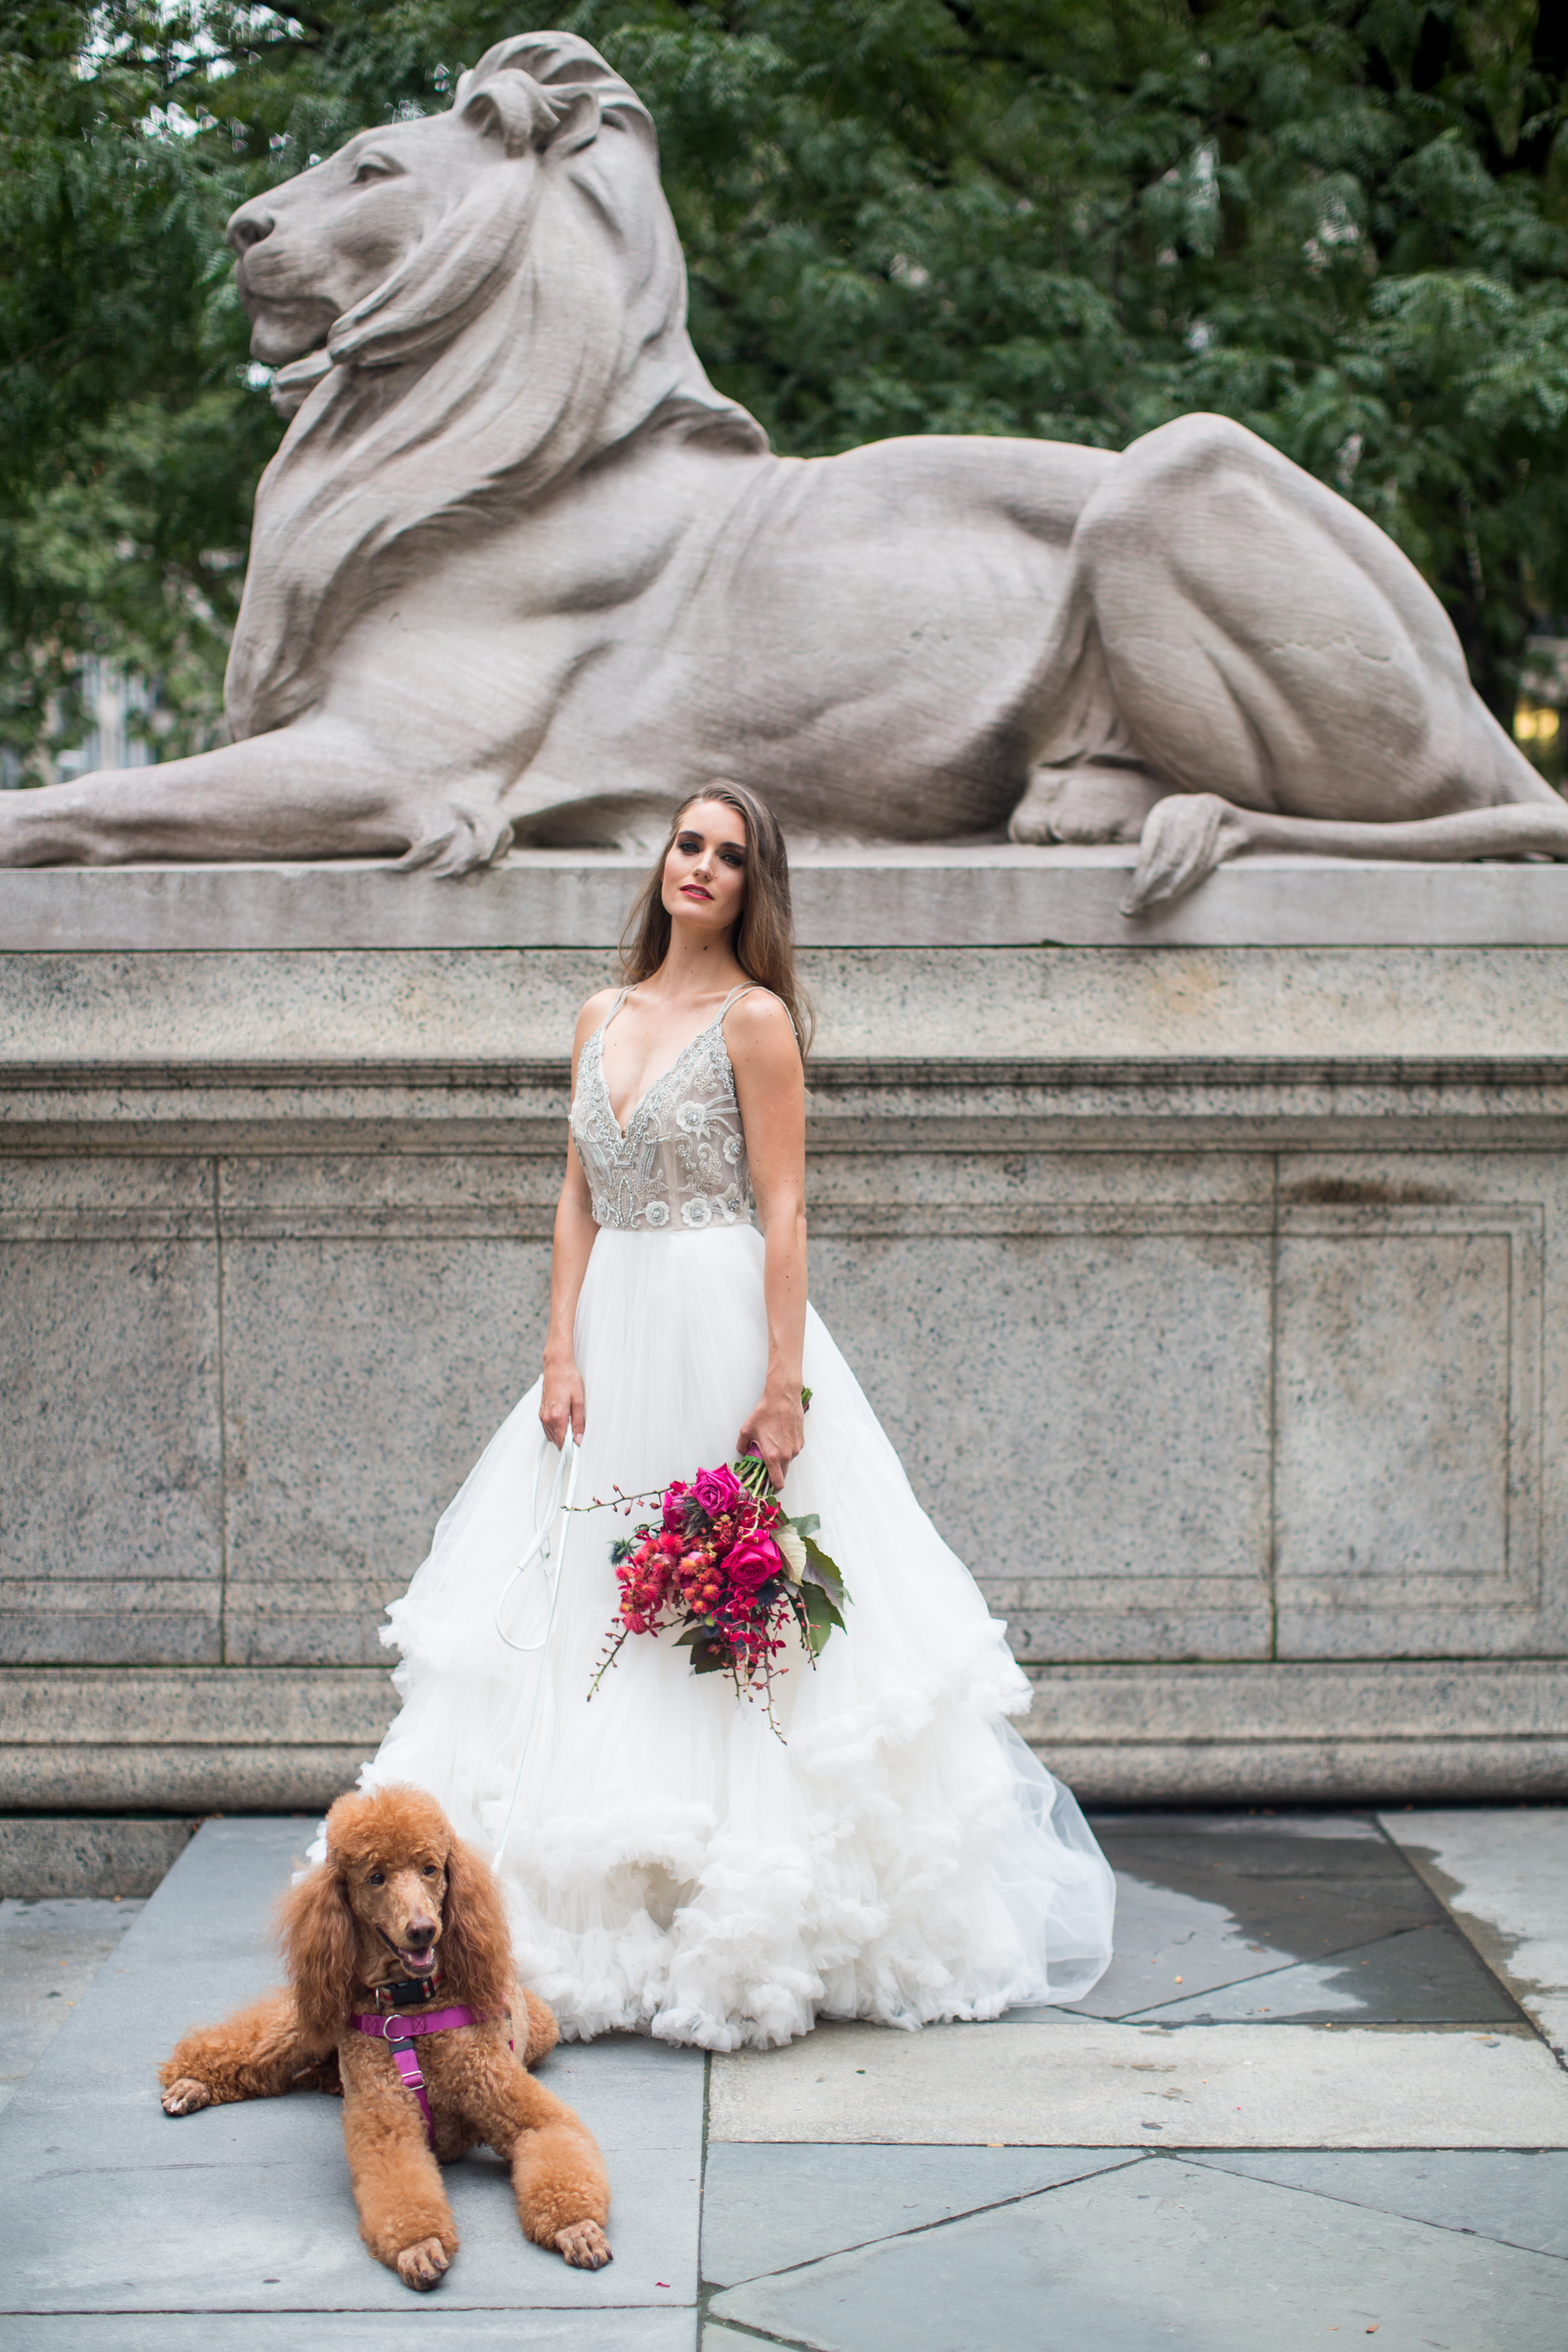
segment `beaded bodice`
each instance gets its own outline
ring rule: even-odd
[[[751,1223],[753,1205],[740,1111],[722,1029],[724,1016],[745,988],[734,990],[711,1024],[684,1047],[668,1070],[652,1083],[622,1127],[616,1120],[603,1071],[603,1040],[625,999],[626,991],[583,1048],[570,1118],[571,1131],[590,1190],[595,1223],[623,1230],[699,1230],[721,1223]]]

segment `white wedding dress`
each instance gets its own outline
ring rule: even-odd
[[[782,2043],[826,2014],[909,2026],[1083,1997],[1110,1959],[1114,1882],[1076,1803],[1005,1721],[1027,1706],[1030,1689],[972,1579],[921,1511],[893,1449],[822,1322],[808,1310],[804,1379],[813,1392],[804,1446],[783,1491],[788,1512],[820,1514],[820,1543],[843,1569],[851,1603],[816,1666],[794,1653],[773,1698],[778,1728],[721,1674],[695,1678],[673,1634],[630,1637],[590,1699],[618,1599],[608,1548],[629,1524],[608,1511],[568,1518],[552,1622],[546,1570],[512,1574],[543,1510],[558,1457],[542,1438],[537,1384],[504,1423],[438,1525],[430,1556],[389,1615],[404,1704],[363,1784],[412,1781],[438,1798],[458,1831],[490,1855],[508,1892],[521,1978],[552,2004],[568,2038],[627,2028],[716,2050]],[[602,1074],[603,1026],[584,1049],[570,1121],[599,1224],[581,1296],[574,1340],[587,1401],[577,1500],[653,1488],[732,1458],[741,1424],[762,1392],[766,1363],[763,1238],[752,1223],[743,1137],[722,1027],[726,1007],[617,1126]]]

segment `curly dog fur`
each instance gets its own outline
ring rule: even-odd
[[[186,2033],[160,2071],[165,2112],[179,2116],[215,2105],[342,2083],[344,2138],[363,2237],[373,2252],[415,2289],[436,2285],[459,2244],[438,2168],[482,2140],[510,2163],[520,2217],[528,2238],[589,2269],[609,2261],[607,2179],[596,2144],[575,2115],[525,2072],[559,2037],[550,2009],[517,1985],[500,1892],[484,1858],[455,1837],[436,1801],[411,1787],[342,1796],[327,1814],[327,1859],[293,1886],[281,1906],[280,1931],[290,1982],[216,2025]],[[421,2036],[416,2045],[436,2129],[433,2155],[415,2095],[402,2084],[385,2042],[354,2029],[352,2013],[375,2009],[377,1986],[439,1978],[435,2007],[468,2006],[483,2022]]]

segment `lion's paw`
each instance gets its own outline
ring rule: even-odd
[[[1087,763],[1079,767],[1037,769],[1008,824],[1008,839],[1023,845],[1102,845],[1137,842],[1152,809],[1167,795],[1170,788],[1139,768]]]
[[[428,869],[437,878],[456,878],[488,867],[507,853],[513,841],[513,826],[500,808],[483,801],[466,804],[453,799],[416,837],[397,863],[400,869]]]
[[[1210,874],[1223,859],[1242,845],[1238,813],[1214,794],[1172,794],[1154,804],[1142,828],[1136,872],[1120,911],[1131,919],[1185,895]]]

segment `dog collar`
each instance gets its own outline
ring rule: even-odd
[[[441,1972],[438,1965],[428,1979],[397,1980],[374,1988],[374,1996],[379,2005],[384,1997],[391,2000],[394,2008],[401,2008],[407,2000],[422,2003],[427,2002],[440,1981]]]

